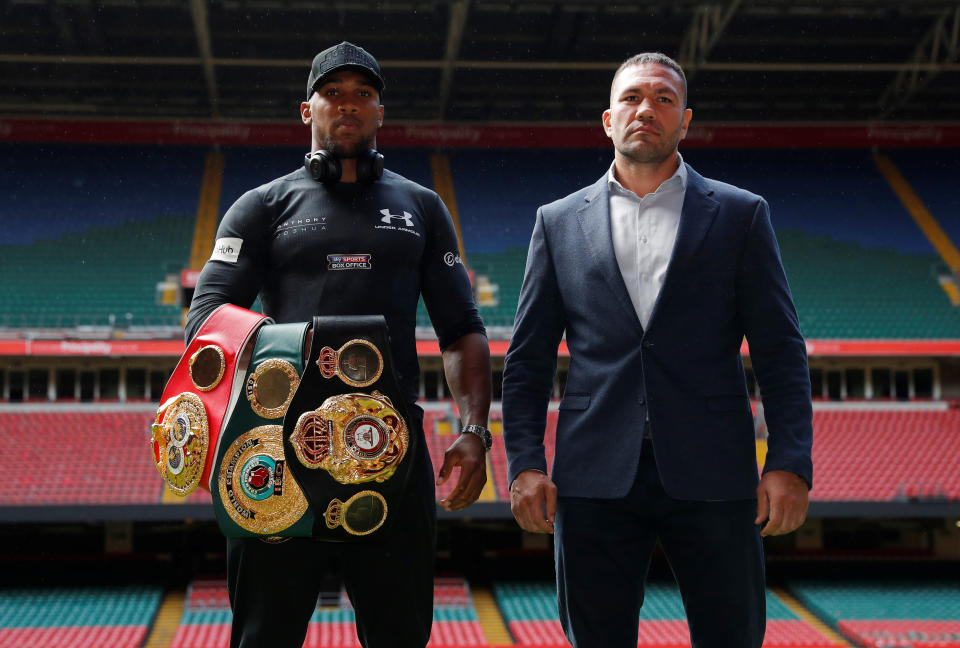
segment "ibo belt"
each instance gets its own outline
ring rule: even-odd
[[[294,476],[286,468],[288,463],[283,452],[282,421],[299,383],[304,363],[304,346],[308,323],[266,325],[260,329],[244,383],[244,395],[239,398],[221,434],[214,464],[216,487],[211,489],[216,515],[221,529],[226,537],[308,537],[312,535],[314,519],[305,497]]]
[[[385,321],[381,315],[351,317],[316,317],[313,321],[313,334],[310,358],[283,423],[283,442],[288,467],[306,494],[317,521],[314,526],[314,536],[321,540],[341,541],[382,534],[406,487],[418,438],[408,428],[409,415],[393,370]]]
[[[171,491],[180,496],[187,496],[199,486],[210,490],[210,479],[214,453],[223,423],[236,400],[243,383],[237,378],[245,372],[247,363],[243,353],[249,354],[248,344],[256,331],[268,318],[261,314],[228,304],[219,307],[208,317],[186,349],[164,390],[152,430],[152,443],[155,464]]]

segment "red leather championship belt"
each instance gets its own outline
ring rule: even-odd
[[[234,305],[226,304],[216,309],[206,320],[183,354],[165,388],[152,430],[153,455],[156,467],[172,492],[186,497],[200,486],[210,491],[210,478],[218,440],[222,426],[243,388],[243,379],[252,350],[254,334],[262,324],[271,322],[266,316]]]

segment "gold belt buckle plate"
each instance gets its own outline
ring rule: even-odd
[[[383,370],[383,356],[375,344],[363,339],[354,339],[349,341],[337,350],[327,346],[322,348],[316,362],[323,377],[329,379],[337,376],[345,383],[353,387],[362,388],[374,384],[380,377]]]
[[[409,446],[409,432],[406,424],[387,396],[375,391],[371,394],[355,393],[332,396],[326,399],[319,409],[303,413],[299,418],[290,438],[298,459],[306,468],[326,470],[340,484],[354,484],[372,481],[383,482],[391,477],[404,457]]]
[[[282,439],[282,425],[264,425],[252,429],[236,438],[225,454],[221,464],[218,483],[220,497],[226,511],[236,524],[247,531],[259,534],[268,535],[279,533],[297,522],[308,509],[308,501],[291,473],[286,469]]]
[[[156,466],[171,490],[178,495],[185,496],[191,493],[197,486],[204,468],[209,440],[209,426],[204,405],[198,396],[189,392],[184,392],[173,398],[159,408],[155,422],[152,426],[153,439],[158,451]]]

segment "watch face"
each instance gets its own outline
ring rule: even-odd
[[[462,431],[465,433],[470,433],[479,437],[483,443],[486,450],[489,450],[492,446],[492,436],[489,430],[479,425],[472,424],[464,427]]]

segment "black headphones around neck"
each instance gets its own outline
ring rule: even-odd
[[[328,184],[339,182],[342,172],[340,161],[332,152],[322,149],[311,153],[306,154],[304,158],[304,165],[307,171],[316,181]],[[357,166],[356,173],[358,182],[367,183],[378,180],[382,175],[384,168],[384,156],[375,150],[371,149],[357,156]]]

